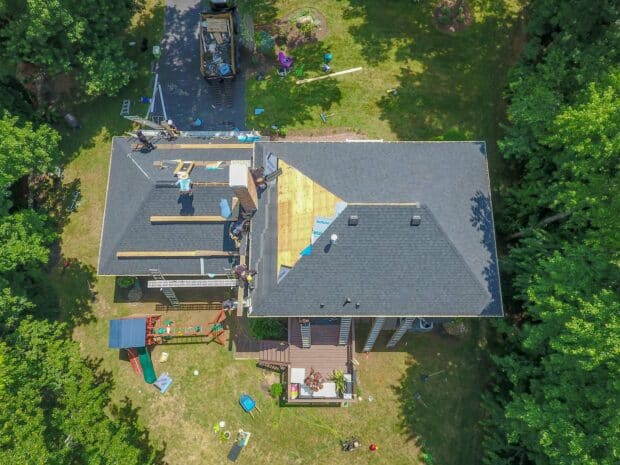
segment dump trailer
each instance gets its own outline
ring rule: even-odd
[[[206,11],[201,13],[199,40],[200,42],[200,70],[205,79],[209,81],[214,80],[233,79],[237,73],[235,33],[235,14],[234,10],[219,11]]]

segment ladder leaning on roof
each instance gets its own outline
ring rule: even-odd
[[[169,287],[162,287],[161,290],[166,297],[174,308],[179,308],[180,304],[178,299],[174,291]],[[161,281],[165,280],[163,275],[158,268],[154,268],[149,270],[152,277],[156,280]]]

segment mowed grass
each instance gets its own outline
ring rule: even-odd
[[[248,99],[247,116],[249,128],[268,128],[272,125],[286,128],[289,133],[299,130],[308,135],[348,128],[374,139],[395,140],[486,140],[488,145],[492,175],[501,176],[503,168],[495,145],[501,134],[499,124],[504,118],[503,94],[508,69],[519,52],[523,36],[521,27],[523,0],[469,0],[474,12],[474,23],[466,30],[453,34],[437,31],[432,22],[432,10],[437,2],[428,0],[395,0],[388,2],[372,0],[318,0],[311,2],[300,0],[273,1],[255,0],[265,22],[285,18],[294,13],[315,9],[321,12],[327,21],[328,34],[322,41],[287,50],[297,66],[304,65],[304,78],[323,75],[320,69],[325,51],[333,53],[332,71],[336,72],[356,67],[364,67],[361,72],[300,85],[295,84],[296,76],[292,72],[285,78],[277,77],[275,65],[268,80],[248,79],[247,95]],[[265,108],[264,114],[254,116],[254,108]],[[321,122],[320,113],[330,115],[326,123]],[[388,94],[388,90],[396,90],[396,95]]]
[[[106,98],[72,109],[85,127],[77,133],[66,132],[64,142],[67,159],[64,182],[79,181],[83,198],[76,212],[71,215],[62,232],[62,255],[78,263],[67,272],[53,271],[52,281],[77,325],[73,332],[86,357],[100,360],[100,368],[110,373],[114,382],[113,402],[131,405],[170,465],[225,463],[231,442],[222,442],[211,428],[216,421],[224,420],[233,433],[240,427],[254,434],[238,460],[238,464],[304,464],[331,463],[422,464],[422,452],[430,453],[436,465],[479,465],[481,458],[479,422],[481,416],[480,393],[488,377],[484,343],[484,323],[471,321],[471,334],[460,340],[433,333],[408,335],[395,351],[381,351],[389,334],[384,334],[371,355],[356,354],[363,400],[348,407],[278,407],[267,391],[275,375],[257,368],[254,361],[235,361],[229,349],[215,344],[171,345],[154,349],[153,358],[157,374],[167,370],[175,382],[164,396],[134,374],[128,362],[120,359],[118,351],[107,349],[108,322],[112,318],[151,312],[152,305],[114,303],[114,279],[95,276],[105,199],[111,137],[131,128],[119,115],[121,99],[150,94],[150,54],[133,49],[142,73],[118,98]],[[334,53],[333,70],[364,66],[364,72],[301,87],[274,78],[263,83],[248,79],[248,114],[257,106],[265,108],[264,120],[250,118],[248,126],[278,124],[312,133],[323,128],[353,128],[372,137],[388,139],[431,139],[463,133],[467,138],[495,140],[502,115],[499,99],[507,65],[515,54],[510,43],[517,30],[517,3],[476,3],[476,24],[455,37],[435,31],[430,21],[430,3],[396,2],[374,6],[373,2],[321,1],[311,3],[327,17],[330,33],[323,42],[292,53],[320,65],[323,50]],[[138,17],[127,41],[149,36],[151,45],[161,34],[163,23],[163,0],[149,0],[146,13]],[[239,394],[246,392],[256,398],[262,411],[252,420],[238,405]],[[340,452],[339,440],[357,436],[365,447],[354,453]],[[299,1],[275,2],[277,15],[284,15],[310,4]],[[334,114],[324,126],[317,113],[322,110]],[[166,364],[157,362],[162,349],[171,354]],[[358,346],[362,343],[366,327],[357,327]],[[424,382],[420,374],[442,372]],[[372,441],[380,446],[376,453],[366,449]],[[386,96],[389,88],[398,88],[396,97]],[[320,73],[306,65],[307,77]],[[146,107],[138,107],[137,113],[142,115]]]

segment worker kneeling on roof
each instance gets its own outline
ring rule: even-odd
[[[187,173],[182,173],[178,176],[178,180],[174,183],[180,187],[180,193],[182,194],[186,194],[188,195],[192,193],[192,182]]]

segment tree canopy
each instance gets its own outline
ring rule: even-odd
[[[497,324],[499,336],[495,358],[498,369],[491,395],[487,396],[489,415],[485,448],[489,465],[535,464],[540,465],[611,465],[620,461],[620,381],[620,244],[620,178],[620,37],[618,5],[604,0],[565,2],[558,0],[537,0],[531,5],[528,31],[530,38],[510,80],[507,135],[501,143],[502,152],[521,172],[520,180],[511,189],[506,210],[497,214],[504,234],[527,228],[528,233],[510,247],[504,266],[509,281],[507,285],[510,323]],[[561,212],[562,221],[544,224],[541,220]]]
[[[93,362],[82,360],[78,344],[73,341],[68,326],[49,316],[60,303],[48,284],[49,276],[45,268],[49,258],[51,244],[57,239],[57,234],[45,211],[11,208],[7,199],[2,201],[0,213],[0,462],[20,465],[108,464],[147,465],[159,462],[160,453],[151,446],[146,431],[136,423],[130,403],[121,408],[110,405],[111,380]],[[44,173],[60,159],[59,134],[49,126],[25,123],[5,113],[0,121],[0,181],[4,193],[20,178],[32,172]]]
[[[129,24],[133,13],[141,6],[141,1],[128,0],[0,0],[0,59],[2,74],[14,75],[17,65],[24,63],[33,65],[48,75],[74,74],[81,83],[88,95],[114,94],[128,83],[135,70],[135,65],[126,57],[123,47],[123,33]]]

